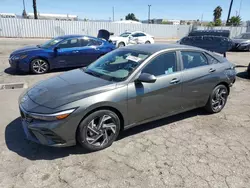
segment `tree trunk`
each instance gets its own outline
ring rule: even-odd
[[[33,0],[33,5],[34,15],[34,19],[38,19],[37,10],[36,0]]]

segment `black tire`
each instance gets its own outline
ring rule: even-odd
[[[37,74],[43,74],[48,72],[49,70],[49,64],[46,60],[38,58],[33,60],[32,60],[30,65],[30,69],[32,73]]]
[[[219,85],[215,87],[210,95],[206,105],[205,108],[209,113],[217,113],[221,111],[223,109],[226,104],[229,93],[229,92],[226,86],[222,84]]]
[[[118,48],[126,46],[125,45],[125,43],[124,42],[120,42],[118,45]]]
[[[146,41],[145,44],[151,44],[151,42],[150,41]]]
[[[83,147],[89,151],[96,151],[101,150],[108,147],[112,145],[112,144],[117,138],[119,134],[120,130],[120,120],[116,113],[112,111],[108,110],[99,110],[92,113],[85,118],[83,120],[80,124],[77,131],[77,139],[78,141],[82,146]],[[107,128],[106,126],[108,125],[112,125],[112,128]],[[105,120],[104,123],[99,123],[103,121],[101,120]],[[100,138],[95,141],[94,143],[94,140],[99,137]],[[113,125],[114,123],[115,127]],[[105,127],[103,126],[106,125]],[[97,128],[100,127],[99,129]]]

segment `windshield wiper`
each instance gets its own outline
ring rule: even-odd
[[[101,77],[99,75],[89,71],[85,70],[83,71],[88,74],[96,77]]]

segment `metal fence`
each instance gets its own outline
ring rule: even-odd
[[[61,35],[72,34],[79,34],[95,36],[97,35],[99,29],[106,29],[116,35],[120,34],[126,30],[133,31],[143,31],[148,33],[158,38],[168,38],[166,39],[175,38],[181,38],[185,36],[192,30],[193,26],[183,25],[173,25],[151,24],[125,24],[106,22],[96,22],[74,21],[68,21],[46,20],[20,19],[10,18],[0,18],[0,37],[37,38],[49,38]],[[246,27],[219,27],[215,29],[230,29],[232,37],[246,31]],[[196,28],[199,29],[210,29],[212,28],[201,27]]]

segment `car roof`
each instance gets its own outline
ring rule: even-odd
[[[96,37],[85,35],[64,35],[62,36],[54,37],[56,38],[65,39],[70,38],[74,38],[85,37],[93,39],[101,39]]]
[[[183,49],[193,50],[206,51],[206,50],[199,48],[191,46],[176,44],[140,44],[138,45],[132,45],[124,47],[123,48],[123,49],[136,50],[143,52],[152,54],[162,50],[165,50],[170,49],[168,50],[174,49],[178,50]]]

